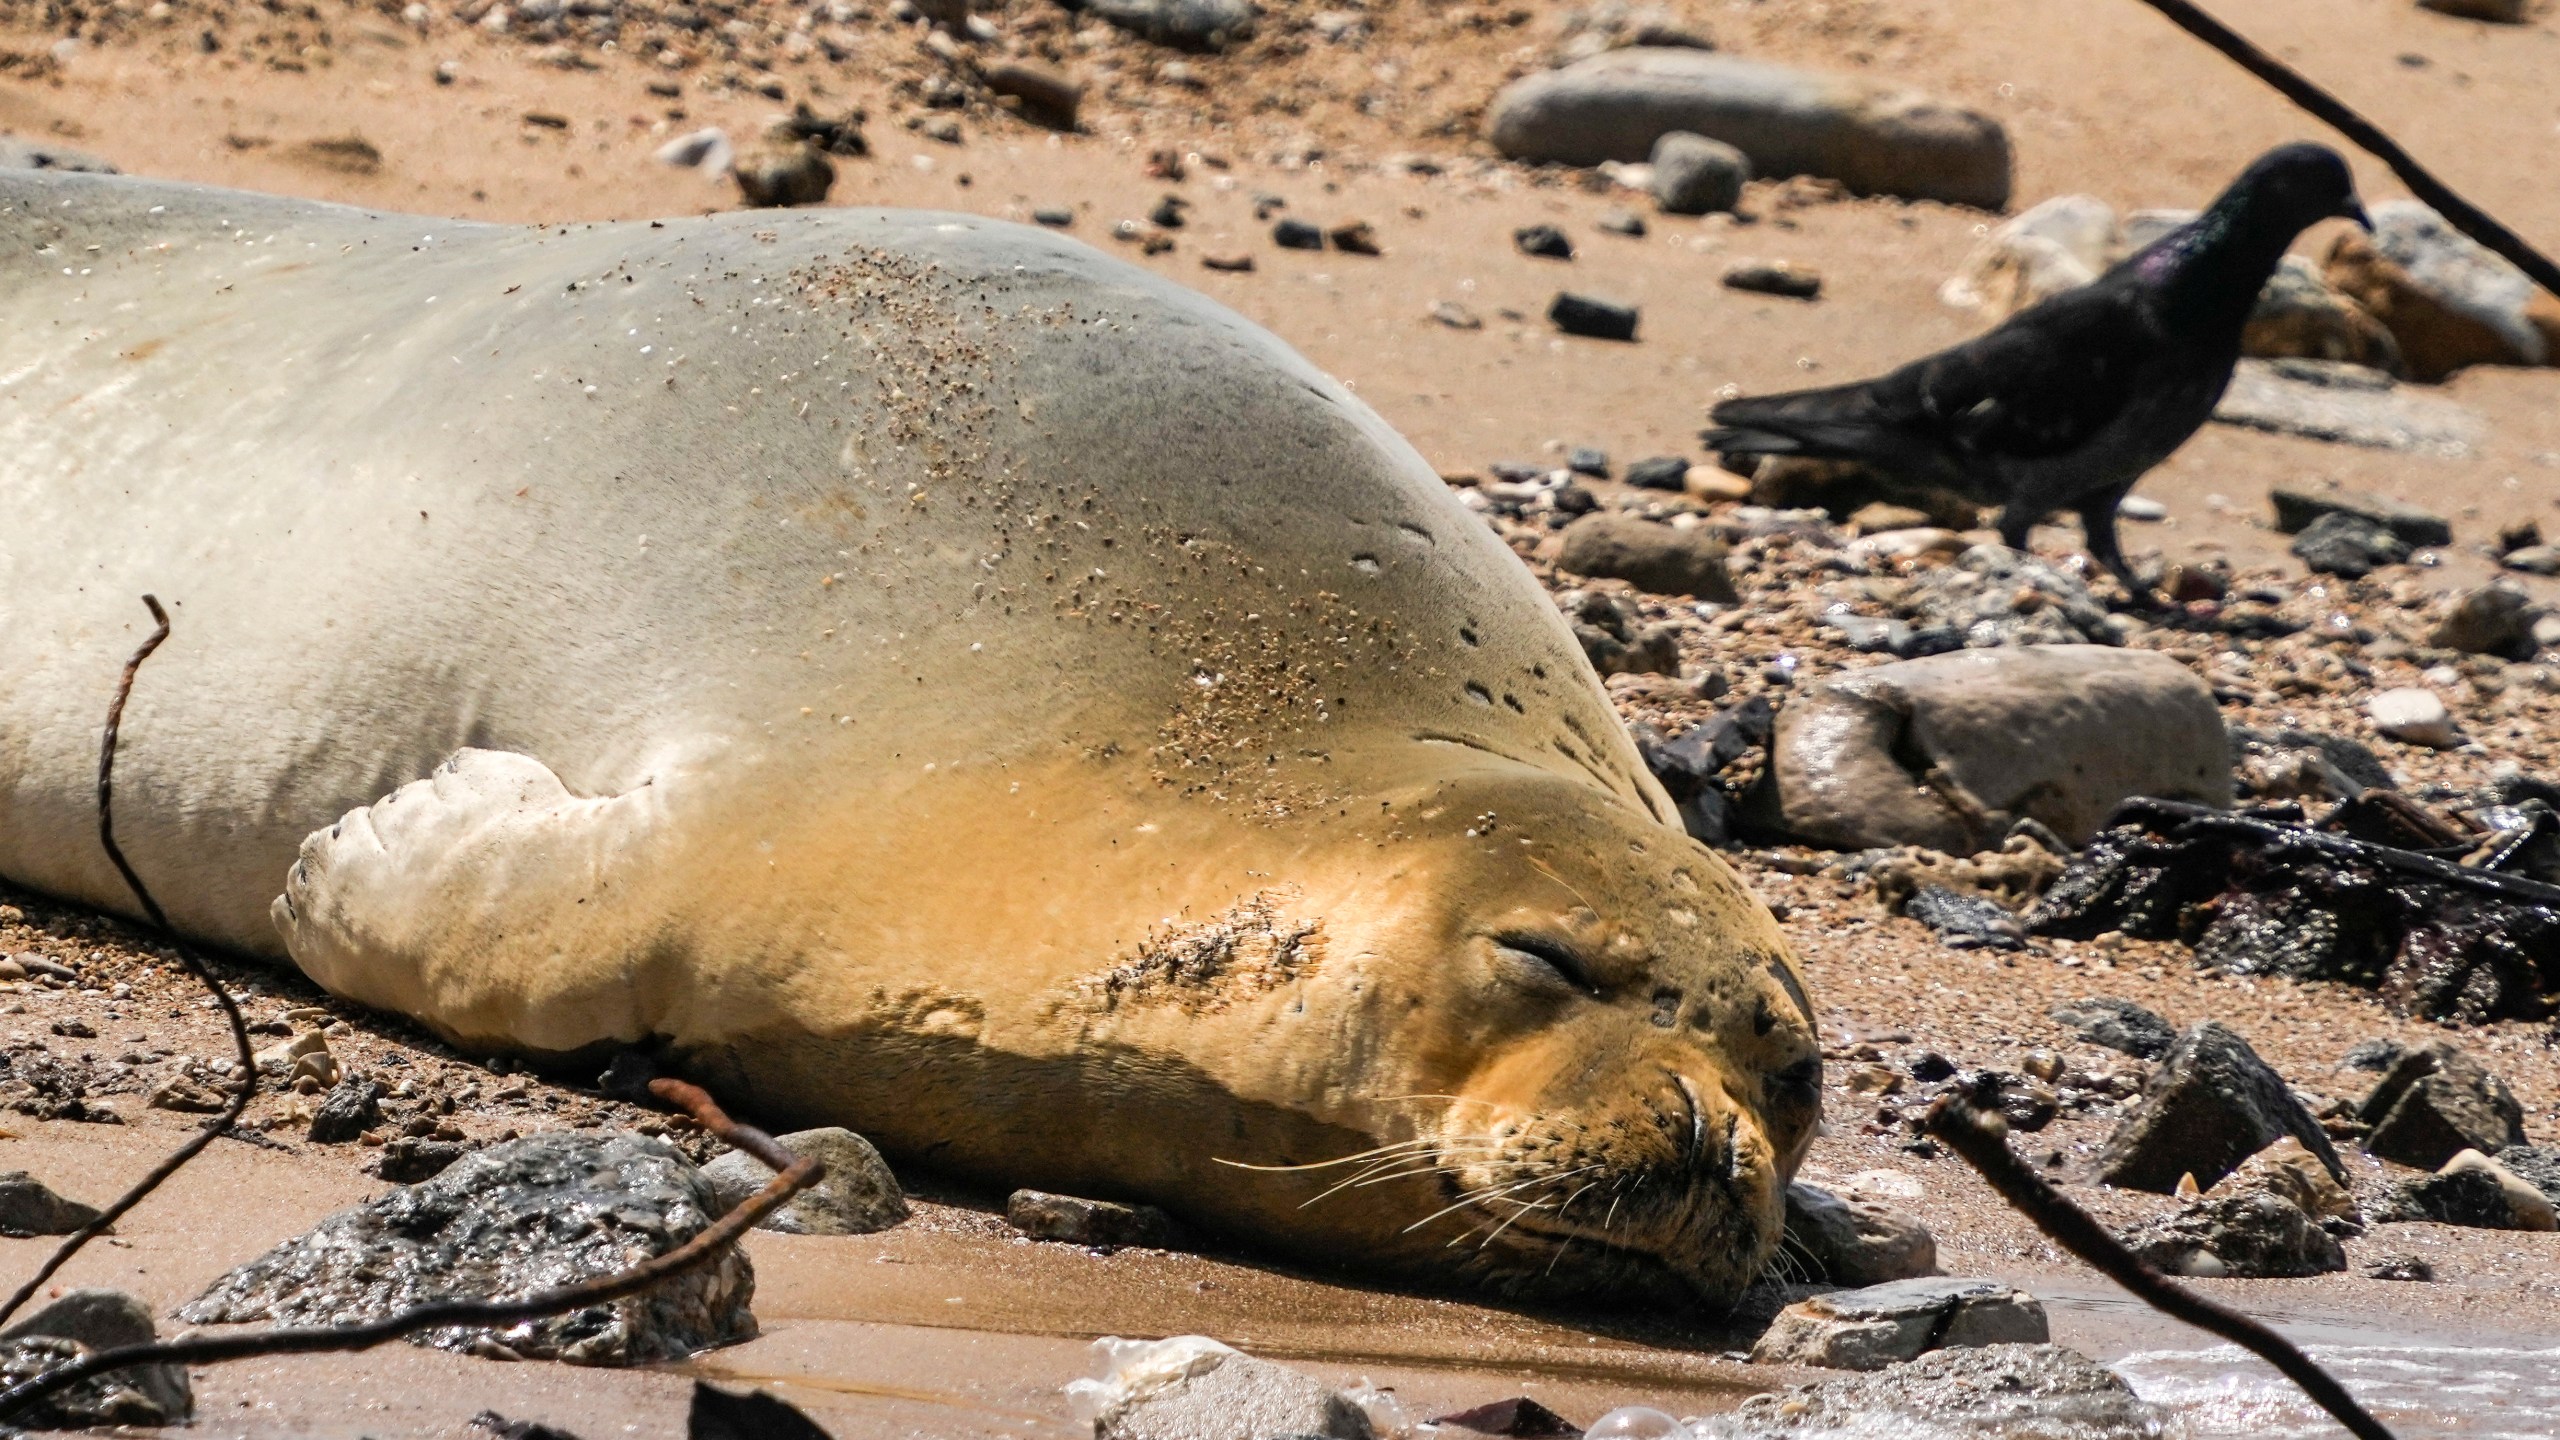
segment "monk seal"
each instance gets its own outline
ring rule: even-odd
[[[1559,615],[1529,574],[1377,415],[1270,335],[1203,297],[1052,234],[966,215],[843,209],[530,229],[430,220],[125,178],[0,176],[0,875],[108,910],[131,903],[93,838],[100,713],[154,591],[178,617],[123,719],[118,833],[178,927],[200,940],[291,961],[336,994],[415,1017],[466,1048],[562,1059],[651,1044],[760,1116],[855,1126],[891,1152],[984,1180],[1154,1201],[1217,1231],[1364,1271],[1532,1290],[1732,1297],[1780,1235],[1782,1192],[1818,1124],[1819,1054],[1806,989],[1777,927],[1718,858],[1682,834]]]

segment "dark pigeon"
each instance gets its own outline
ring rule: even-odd
[[[1860,384],[1727,401],[1715,407],[1705,444],[1724,455],[1801,456],[1858,462],[1906,484],[1947,489],[1981,503],[2003,506],[1999,528],[2006,544],[2023,550],[2030,527],[2050,511],[2071,510],[2081,516],[2089,552],[2138,595],[2147,594],[2121,556],[2115,528],[2116,507],[2141,477],[2177,449],[2209,418],[2231,378],[2255,300],[2294,238],[2318,220],[2343,217],[2370,228],[2343,159],[2325,146],[2294,143],[2260,156],[2201,216],[2129,257],[2092,283],[2047,299],[1973,340]]]

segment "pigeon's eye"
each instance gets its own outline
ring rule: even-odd
[[[1571,945],[1549,936],[1514,932],[1495,937],[1495,945],[1503,958],[1532,978],[1550,983],[1558,980],[1584,994],[1596,996],[1602,992],[1586,963]]]

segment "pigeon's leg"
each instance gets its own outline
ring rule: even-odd
[[[2044,515],[2043,511],[2022,501],[2014,501],[2003,507],[1997,522],[1997,528],[2004,545],[2013,550],[2023,553],[2028,550],[2029,535],[2032,528]]]
[[[2146,607],[2155,607],[2161,602],[2154,591],[2140,580],[2121,551],[2117,527],[2117,508],[2125,492],[2118,491],[2079,510],[2086,547],[2090,555],[2118,579],[2135,602]]]

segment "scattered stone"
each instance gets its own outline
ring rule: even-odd
[[[1996,1281],[1935,1278],[1914,1278],[1817,1296],[1786,1307],[1756,1343],[1750,1355],[1754,1364],[1797,1363],[1838,1369],[1877,1370],[1934,1349],[2043,1342],[2050,1336],[2043,1307],[2033,1296]]]
[[[1190,202],[1177,194],[1165,194],[1148,213],[1148,222],[1163,229],[1181,229],[1186,224],[1186,213]]]
[[[2187,1030],[2161,1060],[2135,1109],[2106,1141],[2096,1162],[2099,1183],[2165,1194],[2174,1192],[2182,1176],[2192,1175],[2200,1185],[2213,1186],[2255,1154],[2290,1133],[2338,1180],[2346,1175],[2324,1131],[2284,1081],[2238,1034],[2215,1022],[2205,1022]]]
[[[2495,1153],[2525,1143],[2522,1106],[2505,1084],[2459,1047],[2441,1041],[2399,1056],[2358,1107],[2357,1117],[2371,1128],[2362,1143],[2376,1157],[2423,1169],[2439,1169],[2465,1149]]]
[[[1691,216],[1734,211],[1739,205],[1746,182],[1752,177],[1749,157],[1732,145],[1688,132],[1672,130],[1655,141],[1651,151],[1651,192],[1663,212]]]
[[[2364,516],[2337,512],[2315,520],[2294,538],[2289,550],[2311,570],[2357,580],[2384,566],[2403,564],[2410,558],[2410,547],[2384,526]]]
[[[1202,254],[1201,261],[1203,268],[1224,273],[1247,273],[1256,269],[1254,258],[1248,253],[1239,252],[1229,253],[1213,253]]]
[[[1080,1198],[1025,1189],[1013,1192],[1008,1201],[1007,1220],[1016,1230],[1033,1238],[1096,1246],[1125,1246],[1163,1248],[1171,1242],[1171,1221],[1158,1207]]]
[[[309,168],[350,176],[366,176],[378,173],[383,167],[383,153],[372,143],[361,135],[342,136],[303,141],[288,147],[282,152],[286,158]]]
[[[1810,301],[1819,297],[1823,282],[1819,272],[1781,262],[1739,264],[1728,269],[1721,280],[1727,289]]]
[[[2543,576],[2560,575],[2560,545],[2531,545],[2507,551],[2499,557],[2500,566],[2520,573]]]
[[[1709,1419],[1701,1440],[1752,1440],[1801,1432],[1816,1435],[1958,1434],[1988,1436],[2068,1436],[2075,1440],[2152,1440],[2165,1432],[2163,1412],[2139,1399],[2122,1378],[2071,1350],[2044,1344],[2001,1344],[1938,1350],[1872,1374],[1840,1378],[1751,1397],[1728,1416]]]
[[[708,1181],[671,1144],[638,1135],[574,1131],[536,1134],[469,1154],[433,1178],[330,1216],[309,1232],[226,1274],[178,1311],[191,1324],[341,1324],[376,1319],[436,1298],[516,1295],[609,1274],[673,1249],[706,1228],[721,1211]],[[753,1337],[753,1269],[743,1251],[732,1247],[717,1259],[633,1296],[497,1331],[447,1327],[413,1336],[413,1342],[462,1352],[491,1339],[515,1355],[590,1364],[629,1364],[673,1358]]]
[[[388,1140],[371,1170],[379,1179],[398,1184],[413,1184],[428,1180],[440,1174],[468,1153],[462,1144],[412,1136],[400,1136]]]
[[[1924,886],[1906,900],[1901,913],[1927,926],[1949,949],[2024,949],[2024,935],[2014,914],[1996,901],[1933,884]]]
[[[1332,227],[1326,234],[1336,250],[1344,253],[1375,257],[1385,253],[1372,228],[1366,221],[1354,221]]]
[[[157,1426],[185,1418],[168,1412],[137,1383],[125,1378],[133,1372],[122,1371],[73,1383],[11,1418],[16,1422],[50,1430],[101,1427]],[[93,1349],[76,1341],[49,1335],[33,1335],[0,1342],[0,1386],[11,1387],[89,1357]]]
[[[315,1113],[307,1137],[314,1143],[332,1144],[353,1141],[380,1123],[379,1100],[385,1089],[379,1082],[364,1078],[348,1078],[330,1091]]]
[[[2392,790],[2391,776],[2369,747],[2347,737],[2297,729],[2263,730],[2234,726],[2230,733],[2238,760],[2237,773],[2247,794],[2266,799],[2308,798],[2334,800],[2351,799],[2370,790]]]
[[[1577,1440],[1585,1433],[1534,1399],[1514,1396],[1434,1418],[1426,1423],[1437,1430],[1516,1438],[1520,1440]]]
[[[1803,1261],[1819,1279],[1846,1286],[1869,1286],[1937,1273],[1937,1253],[1933,1235],[1920,1223],[1859,1196],[1841,1196],[1801,1181],[1786,1187],[1786,1233],[1790,1252]]]
[[[1738,147],[1761,176],[1816,175],[1838,180],[1854,193],[1895,195],[2004,210],[2012,188],[2009,138],[1994,118],[1910,91],[1692,49],[1640,47],[1616,50],[1513,82],[1487,108],[1487,131],[1494,145],[1509,158],[1583,166],[1648,159],[1660,138],[1674,132],[1694,133]]]
[[[1545,222],[1519,228],[1514,231],[1515,246],[1521,253],[1532,256],[1562,260],[1571,260],[1575,253],[1568,236],[1557,226]]]
[[[2384,1222],[2431,1222],[2472,1229],[2515,1230],[2526,1228],[2519,1221],[2515,1198],[2504,1178],[2487,1169],[2465,1168],[2403,1180],[2393,1185],[2383,1203],[2376,1208],[2376,1218]]]
[[[2428,636],[2429,645],[2517,661],[2530,660],[2539,648],[2532,631],[2542,612],[2523,591],[2504,584],[2492,584],[2461,593]]]
[[[681,169],[695,169],[715,178],[729,173],[736,156],[735,148],[724,129],[714,126],[696,130],[671,140],[654,152],[654,157],[659,163]]]
[[[82,1351],[94,1353],[151,1343],[158,1338],[151,1309],[128,1293],[108,1288],[77,1288],[0,1331],[0,1353],[9,1354],[6,1367],[11,1384],[31,1373],[20,1368],[18,1342],[39,1336],[75,1343]],[[171,1424],[185,1422],[193,1413],[191,1382],[184,1364],[161,1363],[116,1370],[76,1388],[71,1394],[85,1396],[68,1404],[57,1398],[54,1423],[70,1426],[118,1424]],[[23,1421],[43,1418],[30,1415],[15,1418]],[[139,1398],[140,1405],[117,1391]]]
[[[2417,0],[2419,7],[2455,17],[2501,24],[2522,24],[2530,17],[2530,0]]]
[[[2155,1059],[2167,1053],[2177,1041],[2177,1033],[2166,1019],[2133,1001],[2112,997],[2091,997],[2067,1004],[2054,1006],[2049,1012],[2051,1018],[2071,1029],[2080,1040],[2146,1060]]]
[[[63,1197],[25,1171],[0,1172],[0,1235],[15,1237],[71,1234],[96,1220],[101,1213],[95,1208]]]
[[[2472,408],[2400,387],[2386,372],[2362,364],[2322,358],[2251,358],[2240,361],[2211,418],[2221,423],[2333,443],[2458,459],[2471,455],[2488,430],[2487,417]]]
[[[1030,214],[1036,224],[1052,228],[1070,228],[1074,222],[1074,212],[1070,208],[1062,206],[1046,206],[1035,208]]]
[[[2390,1070],[2406,1052],[2406,1047],[2389,1038],[2377,1038],[2360,1042],[2350,1048],[2340,1062],[2346,1068],[2368,1072],[2378,1073]]]
[[[100,157],[47,141],[0,135],[0,170],[16,169],[51,170],[80,173],[113,174],[120,173],[114,165]]]
[[[2463,744],[2463,738],[2442,698],[2429,690],[2409,686],[2380,691],[2367,699],[2366,710],[2377,731],[2389,739],[2440,749],[2451,749]]]
[[[1322,250],[1324,246],[1324,232],[1314,224],[1295,218],[1283,218],[1275,224],[1272,234],[1274,242],[1282,248],[1305,250]]]
[[[2175,1213],[2144,1224],[2122,1238],[2135,1254],[2164,1273],[2200,1278],[2299,1278],[2346,1270],[2346,1256],[2340,1243],[2293,1201],[2266,1189],[2247,1188],[2197,1198]]]
[[[1568,454],[1566,468],[1573,473],[1599,479],[1608,479],[1611,468],[1609,458],[1605,452],[1593,447],[1574,447]]]
[[[1455,302],[1439,301],[1433,304],[1429,313],[1431,318],[1443,326],[1456,330],[1473,331],[1482,329],[1482,321],[1471,309]]]
[[[1750,471],[1749,500],[1776,510],[1820,509],[1840,521],[1879,501],[1907,505],[1922,511],[1935,524],[1952,529],[1972,529],[1978,522],[1981,510],[1969,500],[1937,487],[1916,487],[1850,462],[1786,456],[1760,458]]]
[[[1259,1440],[1263,1437],[1316,1437],[1320,1440],[1371,1440],[1376,1433],[1359,1403],[1310,1375],[1243,1354],[1207,1337],[1188,1335],[1151,1343],[1107,1338],[1095,1343],[1110,1369],[1106,1377],[1072,1382],[1067,1393],[1080,1423],[1090,1423],[1095,1440]]]
[[[2411,377],[2432,382],[2466,366],[2481,364],[2537,366],[2549,363],[2560,331],[2560,309],[2509,262],[2460,233],[2422,203],[2403,200],[2370,206],[2373,232],[2347,231],[2336,236],[2323,266],[2328,283],[2353,299],[2391,331]]]
[[[2422,1257],[2396,1253],[2379,1255],[2366,1263],[2362,1272],[2367,1278],[2388,1281],[2430,1282],[2436,1278],[2431,1263]]]
[[[227,1107],[228,1099],[182,1075],[176,1075],[152,1092],[147,1101],[150,1107],[183,1113],[210,1114],[218,1113]]]
[[[1684,456],[1658,456],[1637,461],[1628,467],[1623,482],[1634,488],[1675,492],[1684,490],[1691,464]]]
[[[795,1154],[815,1157],[826,1167],[823,1179],[761,1222],[757,1228],[784,1233],[816,1235],[853,1235],[877,1232],[905,1222],[910,1212],[900,1185],[875,1148],[864,1137],[836,1126],[783,1134],[776,1139]],[[722,1211],[733,1209],[771,1181],[773,1173],[751,1155],[734,1151],[711,1160],[701,1171]]]
[[[2300,533],[2324,515],[2343,513],[2361,516],[2380,524],[2412,548],[2441,547],[2452,543],[2453,535],[2449,522],[2441,516],[2390,498],[2346,490],[2311,491],[2279,486],[2270,491],[2277,530],[2290,534]]]
[[[696,1379],[689,1407],[685,1440],[832,1440],[829,1433],[796,1407],[764,1390],[730,1392]]]
[[[791,131],[787,123],[770,128],[763,137],[740,153],[730,169],[744,202],[751,207],[764,208],[820,204],[827,198],[836,176],[835,166],[822,149]]]
[[[1595,223],[1595,227],[1605,232],[1633,238],[1640,238],[1648,234],[1648,227],[1643,217],[1633,211],[1622,208],[1606,211]]]
[[[1917,575],[1896,608],[1919,628],[1953,630],[1964,648],[2121,644],[2127,632],[2124,623],[2100,604],[2080,579],[2033,555],[1985,543],[1964,549],[1953,562]]]
[[[1684,529],[1628,515],[1604,512],[1583,516],[1565,529],[1556,564],[1569,573],[1590,577],[1623,579],[1644,591],[1730,604],[1739,599],[1726,570],[1726,546],[1704,526]]]
[[[1012,61],[995,65],[983,71],[983,82],[991,93],[1016,100],[1021,114],[1034,122],[1063,131],[1075,131],[1084,88],[1081,82],[1060,70],[1036,62]]]
[[[1747,805],[1755,824],[1820,845],[1849,850],[1906,845],[1966,855],[1997,847],[2018,815],[2032,818],[2076,845],[2128,796],[2183,796],[2216,806],[2230,801],[2227,737],[2210,691],[2187,667],[2165,655],[2084,645],[2043,645],[1952,653],[1854,671],[1811,685],[1781,712],[1766,777]]]
[[[1191,51],[1220,51],[1253,36],[1259,11],[1252,0],[1084,0],[1081,8],[1117,27],[1154,43]]]

